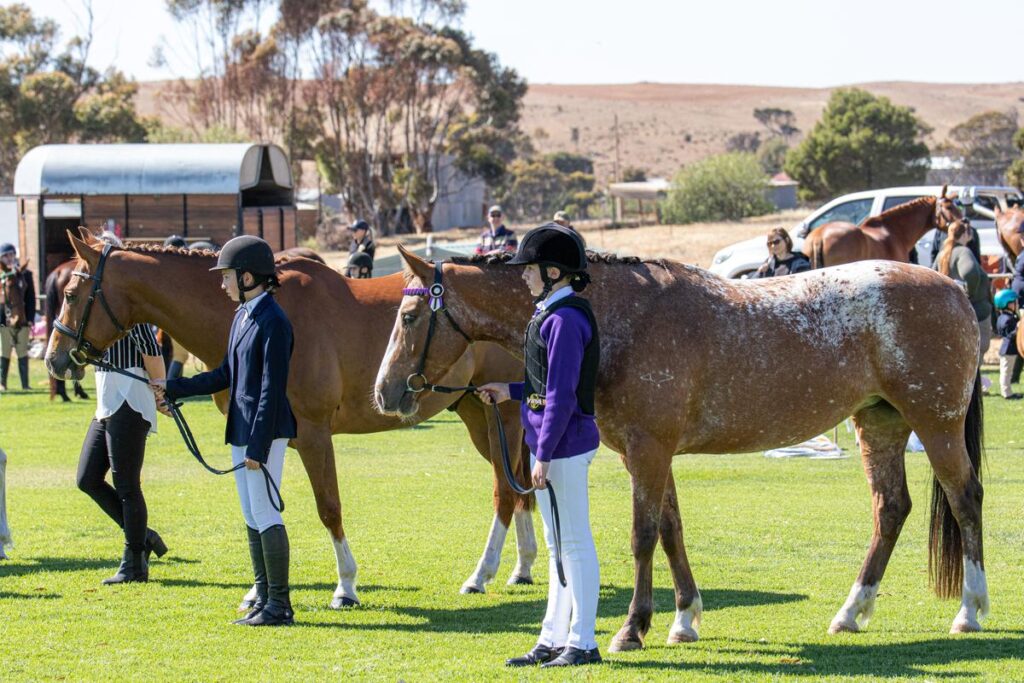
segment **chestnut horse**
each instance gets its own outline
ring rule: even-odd
[[[381,416],[374,408],[372,393],[375,372],[387,345],[393,314],[402,300],[402,276],[353,281],[314,261],[301,258],[278,267],[282,286],[276,297],[293,324],[295,341],[287,393],[298,422],[298,436],[288,444],[298,450],[312,487],[320,519],[331,535],[340,579],[331,604],[335,608],[356,604],[355,565],[343,527],[332,434],[362,434],[394,429],[419,422],[453,406],[467,427],[475,448],[493,464],[495,518],[479,566],[462,587],[464,592],[481,592],[496,573],[507,530],[514,516],[520,557],[508,583],[530,583],[536,547],[529,500],[515,495],[504,478],[493,413],[473,396],[434,396],[415,414],[402,419]],[[125,327],[149,322],[166,331],[209,367],[217,366],[224,357],[235,304],[222,295],[219,274],[208,272],[215,262],[214,253],[142,246],[112,250],[104,265],[101,290],[114,318]],[[522,373],[522,364],[494,344],[473,349],[455,363],[447,382],[461,386],[491,375],[513,380]],[[46,358],[47,367],[56,377],[82,377],[84,368],[71,361],[75,340],[57,332],[50,337]],[[105,349],[120,336],[102,300],[94,302],[83,336],[98,350]],[[76,331],[94,281],[78,276],[67,286],[60,321]],[[103,246],[82,229],[82,239],[70,238],[84,272],[95,274]],[[515,466],[525,472],[529,462],[520,458],[521,431],[516,410],[511,406],[502,412]],[[215,396],[222,411],[226,405],[226,392]]]
[[[25,290],[23,279],[21,275],[27,268],[27,263],[11,270],[0,267],[0,307],[3,311],[7,326],[18,327],[23,325],[27,314],[24,304]],[[33,321],[27,321],[30,326]]]
[[[1012,207],[1004,212],[997,202],[993,211],[997,235],[1000,243],[1010,260],[1012,266],[1024,248],[1024,208],[1018,207]]]
[[[845,222],[827,223],[816,228],[806,238],[802,249],[811,262],[812,269],[872,259],[879,259],[906,262],[911,251],[924,234],[935,227],[944,230],[954,221],[962,218],[961,212],[947,195],[944,186],[940,197],[922,197],[896,206],[879,215],[868,218],[859,226]]]
[[[595,407],[603,443],[621,455],[632,480],[635,588],[627,619],[611,643],[611,651],[641,648],[652,617],[652,556],[660,536],[675,586],[676,615],[668,642],[695,641],[703,604],[687,560],[671,463],[674,454],[751,452],[795,444],[826,431],[852,413],[874,502],[875,527],[867,556],[850,595],[830,625],[830,632],[856,631],[871,614],[882,576],[911,505],[905,474],[904,447],[912,428],[920,436],[935,474],[930,540],[931,574],[939,596],[964,596],[951,631],[976,631],[988,605],[982,550],[980,461],[982,409],[977,368],[978,326],[966,295],[952,280],[923,267],[884,261],[870,261],[767,280],[725,280],[702,269],[666,260],[647,261],[589,254],[593,283],[585,292],[597,318],[602,342]],[[518,270],[491,258],[456,259],[441,266],[447,311],[470,340],[495,342],[517,354],[533,308]],[[379,408],[387,414],[414,415],[428,395],[409,393],[406,379],[417,372],[431,314],[425,297],[405,296],[374,389]],[[449,325],[439,321],[423,373],[430,382],[447,375],[469,343]],[[403,249],[408,287],[429,287],[434,281],[434,266]],[[794,383],[788,372],[799,365],[816,368]],[[735,340],[755,342],[743,353],[735,353]]]
[[[54,268],[48,275],[44,283],[44,295],[45,305],[44,309],[47,327],[47,338],[53,333],[53,323],[60,311],[60,303],[63,297],[63,291],[71,279],[76,261],[69,260]],[[65,381],[51,376],[49,384],[51,402],[57,395],[65,402],[70,402],[66,389]],[[79,381],[75,380],[72,385],[76,397],[85,400],[90,399]]]

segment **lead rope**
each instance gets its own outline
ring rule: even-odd
[[[509,486],[517,493],[523,495],[528,495],[537,491],[536,487],[525,488],[519,484],[512,470],[509,449],[500,411],[496,403],[491,403],[496,423],[504,473]],[[560,528],[560,520],[556,496],[550,481],[546,479],[546,487],[549,497],[556,557],[556,569],[559,582],[563,587],[567,586],[562,557],[562,546]],[[423,388],[433,392],[446,394],[477,391],[477,387],[473,385],[453,387],[432,384],[424,381]]]
[[[228,469],[222,470],[210,466],[203,457],[188,424],[180,410],[182,403],[168,400],[165,402],[188,450],[206,470],[216,475],[225,475],[239,470],[245,466],[244,461]],[[264,464],[260,462],[260,469],[264,475],[268,498],[272,507],[279,512],[284,512],[285,505],[278,486],[273,480],[268,470]],[[89,360],[89,363],[106,371],[115,373],[149,385],[149,380],[143,377],[101,361]],[[278,502],[275,504],[275,495]]]

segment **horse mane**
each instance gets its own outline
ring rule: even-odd
[[[627,256],[606,252],[596,252],[587,250],[586,254],[588,263],[619,264],[634,264],[647,263],[663,265],[663,259],[644,259],[634,256]],[[503,253],[477,254],[466,256],[456,256],[449,258],[447,262],[463,265],[496,264],[505,263],[513,258],[514,254],[510,252],[501,252]]]
[[[172,254],[185,256],[206,257],[217,257],[217,253],[211,250],[205,249],[198,250],[194,249],[187,249],[171,246],[165,246],[152,243],[125,241],[122,250],[134,253],[151,253]]]
[[[876,216],[870,217],[864,221],[863,225],[875,225],[889,221],[898,219],[909,213],[916,211],[924,204],[933,204],[937,201],[935,197],[924,196],[895,206],[887,210]]]

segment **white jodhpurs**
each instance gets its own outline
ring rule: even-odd
[[[250,470],[244,467],[234,471],[236,485],[238,492],[243,516],[247,525],[261,533],[276,525],[283,525],[283,520],[279,511],[274,509],[267,491],[267,483],[262,469]],[[273,441],[266,466],[275,484],[280,488],[285,453],[288,439],[282,438]],[[245,460],[246,447],[231,445],[233,465],[241,463]],[[276,493],[272,493],[277,504]]]
[[[585,650],[596,648],[595,625],[599,593],[599,570],[597,556],[589,521],[588,477],[589,467],[597,450],[551,462],[547,477],[555,493],[559,515],[563,560],[567,586],[561,586],[557,576],[555,548],[549,496],[547,490],[536,491],[537,503],[542,515],[545,539],[549,550],[549,585],[547,609],[538,642],[549,647],[569,646]],[[531,466],[536,462],[531,453]]]

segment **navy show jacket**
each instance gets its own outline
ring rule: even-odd
[[[247,317],[243,308],[239,308],[232,323],[227,354],[218,368],[187,378],[168,380],[166,392],[169,399],[208,394],[230,389],[225,442],[235,446],[246,446],[246,457],[263,463],[267,462],[272,441],[281,438],[294,438],[297,434],[296,421],[286,394],[290,360],[293,348],[292,326],[286,315],[271,295],[266,295],[256,305],[251,315]]]

